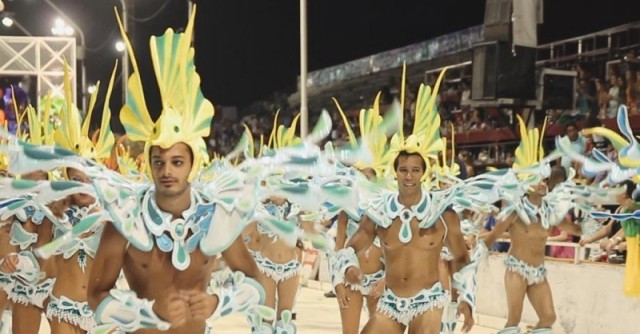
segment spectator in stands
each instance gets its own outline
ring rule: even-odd
[[[569,139],[570,143],[570,147],[572,151],[579,154],[583,154],[585,151],[586,143],[586,139],[580,134],[577,126],[573,121],[565,125],[565,136]],[[573,167],[576,171],[580,170],[579,166],[577,162],[572,162],[568,156],[563,156],[561,159],[561,166],[564,167],[568,174],[568,172],[570,167]]]
[[[590,135],[585,135],[586,143],[585,150],[584,154],[591,155],[592,149],[596,149],[605,154],[607,146],[606,143],[605,138],[599,135]],[[603,126],[602,122],[595,115],[591,115],[586,119],[584,128],[588,128],[601,127]]]
[[[454,161],[460,168],[460,173],[457,177],[463,180],[469,177],[470,177],[467,172],[467,170],[466,163],[462,160],[461,160],[459,156],[454,157]],[[447,164],[451,164],[451,161],[453,154],[452,150],[448,149],[446,152],[446,156]]]
[[[610,75],[610,82],[609,80],[610,85],[608,97],[607,118],[615,118],[617,114],[619,105],[621,101],[621,91],[620,82],[617,75],[614,73]]]
[[[497,223],[497,221],[494,216],[489,216],[486,223],[483,227],[482,231],[480,232],[479,237],[481,239],[485,238],[493,229]],[[510,246],[509,242],[498,241],[494,243],[491,249],[492,251],[504,253],[508,251]],[[501,234],[498,238],[503,239],[509,239],[509,234],[507,230]]]
[[[598,117],[602,119],[606,118],[608,106],[609,97],[609,93],[607,88],[607,84],[603,79],[598,79],[594,82],[596,82],[596,89],[598,109]]]
[[[630,71],[632,70],[627,69],[625,73],[625,79],[626,83],[625,92],[625,103],[627,106],[630,113],[634,114],[637,112],[636,105],[637,100],[636,91],[636,81],[635,83],[636,76],[635,72]]]
[[[568,246],[549,246],[549,256],[556,258],[574,258],[575,254],[575,248]],[[573,242],[574,236],[570,234],[566,231],[558,228],[554,226],[550,230],[550,235],[547,241],[568,242]],[[568,213],[567,218],[573,220],[573,218]]]
[[[464,79],[463,78],[461,89],[462,89],[460,101],[460,109],[464,112],[468,111],[470,107],[470,86],[468,80]]]
[[[609,220],[603,227],[591,235],[583,237],[579,244],[582,246],[595,242],[600,241],[600,248],[608,253],[607,258],[614,258],[612,262],[617,263],[624,263],[624,259],[626,259],[626,249],[616,249],[615,247],[620,245],[624,240],[624,234],[622,232],[620,220]],[[628,180],[621,184],[621,186],[626,186],[626,192],[620,195],[617,200],[620,205],[616,210],[615,213],[630,211],[628,210],[634,209],[634,202],[632,199],[632,194],[635,189],[635,185],[632,181]]]
[[[463,164],[460,165],[462,171],[463,165],[465,170],[466,174],[466,177],[472,177],[476,175],[475,173],[474,164],[472,158],[472,154],[468,151],[464,151],[460,152],[459,157],[459,158]]]
[[[483,112],[478,109],[473,109],[471,116],[469,130],[472,131],[483,131],[488,129],[488,127],[485,121],[484,114]]]
[[[593,109],[595,109],[594,105],[597,102],[595,97],[590,93],[587,81],[583,79],[580,79],[577,91],[576,104],[579,119],[580,118],[587,118],[591,114]]]

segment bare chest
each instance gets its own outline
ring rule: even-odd
[[[519,239],[523,238],[528,240],[545,241],[549,235],[549,231],[543,227],[539,222],[534,222],[528,225],[520,222],[513,224],[510,228],[510,234],[512,239]]]
[[[215,258],[206,256],[198,250],[190,253],[190,265],[184,270],[179,270],[175,268],[172,262],[172,252],[167,253],[155,248],[148,252],[143,252],[131,246],[127,252],[123,268],[128,280],[132,287],[138,284],[143,284],[156,285],[162,287],[166,287],[170,286],[184,289],[189,288],[196,288],[208,284],[211,273],[215,265]]]
[[[445,226],[440,222],[437,223],[428,228],[420,228],[417,219],[413,219],[409,224],[409,228],[411,232],[411,240],[405,243],[401,239],[403,225],[400,219],[395,219],[391,225],[387,228],[377,227],[378,235],[380,238],[382,248],[386,251],[392,251],[401,248],[410,248],[424,250],[430,250],[442,247],[445,236]]]

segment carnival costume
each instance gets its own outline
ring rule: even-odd
[[[387,160],[389,156],[385,154],[388,148],[386,132],[397,131],[396,127],[391,124],[397,117],[398,109],[394,108],[387,110],[386,119],[380,114],[380,99],[381,95],[379,92],[371,109],[362,109],[359,114],[359,131],[361,143],[369,153],[369,161],[360,160],[354,163],[353,167],[359,170],[372,169],[377,177],[383,177],[389,164]],[[373,272],[363,273],[361,284],[354,284],[345,280],[339,271],[341,264],[336,262],[336,254],[331,254],[330,259],[331,278],[334,290],[339,283],[354,291],[358,291],[364,296],[371,295],[378,282],[384,279],[385,273],[384,268]],[[359,209],[354,211],[344,210],[347,220],[346,237],[343,247],[347,245],[358,229],[359,224],[366,211]],[[349,144],[353,147],[358,147],[358,141],[348,119],[337,100],[333,99],[342,118],[349,140]],[[373,243],[370,247],[380,247],[380,238],[376,236]],[[382,255],[379,260],[384,266],[384,259]]]
[[[121,119],[130,140],[145,142],[144,156],[146,172],[150,174],[149,154],[151,146],[168,148],[177,143],[185,143],[193,152],[193,166],[187,179],[191,184],[191,207],[184,213],[182,219],[174,220],[171,215],[160,210],[155,202],[154,187],[148,183],[138,183],[74,155],[69,150],[28,147],[14,139],[5,149],[22,159],[11,166],[18,170],[44,166],[48,168],[63,166],[77,168],[89,176],[93,184],[89,187],[71,182],[66,184],[65,192],[82,191],[92,193],[99,201],[105,212],[90,214],[65,234],[63,238],[77,237],[106,220],[110,221],[131,246],[145,252],[156,248],[171,255],[171,261],[175,269],[181,271],[189,267],[191,260],[190,253],[197,249],[207,256],[215,256],[229,247],[240,234],[247,222],[253,218],[255,204],[258,200],[254,180],[245,178],[239,170],[228,170],[223,173],[213,173],[212,169],[200,171],[203,164],[208,159],[203,138],[209,134],[211,121],[214,111],[213,106],[200,92],[200,80],[193,63],[194,51],[190,46],[196,6],[184,33],[176,34],[169,28],[162,37],[151,37],[151,53],[162,101],[162,112],[155,124],[149,115],[144,98],[140,73],[132,47],[123,31],[123,37],[132,62],[133,72],[129,81],[126,104],[120,112]],[[144,328],[168,329],[171,325],[158,317],[152,309],[153,301],[139,298],[135,292],[112,289],[107,297],[101,301],[96,311],[97,332],[107,332],[117,329],[129,332]],[[264,297],[262,287],[256,282],[240,273],[234,273],[230,280],[231,284],[215,291],[220,303],[206,323],[233,312],[255,312],[264,318],[274,318],[273,310],[260,306]],[[49,194],[55,194],[60,187],[55,183],[50,183]]]
[[[567,142],[559,138],[556,139],[557,146],[573,159],[582,163],[583,172],[587,175],[595,175],[602,172],[607,172],[607,182],[612,185],[631,179],[637,186],[631,197],[637,207],[640,200],[640,145],[634,136],[629,122],[628,111],[626,105],[620,105],[617,117],[617,124],[621,135],[609,129],[601,127],[583,130],[587,134],[601,135],[610,141],[618,153],[618,162],[613,162],[605,155],[594,149],[590,158],[572,152],[568,147]],[[624,294],[631,297],[640,297],[640,210],[636,209],[635,211],[619,213],[595,212],[590,213],[593,218],[610,218],[621,221],[627,244],[627,253],[623,286]]]
[[[32,251],[38,237],[37,233],[33,233],[26,230],[23,225],[29,222],[37,226],[41,225],[45,216],[45,209],[35,203],[31,195],[25,194],[21,196],[13,196],[8,192],[4,192],[3,197],[0,201],[0,221],[11,224],[10,235],[10,244],[19,248],[17,272],[11,273],[0,272],[0,287],[7,293],[9,300],[26,306],[33,305],[39,308],[44,308],[43,302],[50,294],[56,278],[47,278],[43,280],[44,275],[37,260]],[[43,110],[36,111],[33,107],[27,106],[24,115],[28,118],[25,124],[21,118],[16,124],[16,136],[26,141],[31,145],[52,145],[54,129],[50,120],[51,112],[51,107],[48,103]],[[11,162],[11,157],[8,153],[4,158],[5,162]],[[11,178],[5,178],[1,182],[10,182]],[[20,126],[26,124],[27,129]]]
[[[398,237],[399,241],[406,244],[413,239],[410,224],[415,218],[420,229],[427,229],[434,226],[438,220],[442,220],[441,216],[446,209],[455,203],[478,210],[483,208],[488,209],[481,201],[477,201],[478,195],[472,187],[452,187],[443,191],[429,192],[423,185],[422,196],[418,203],[410,207],[406,207],[399,202],[399,193],[364,184],[360,189],[371,192],[367,194],[359,194],[359,206],[377,227],[385,229],[391,226],[397,218],[401,224]],[[386,161],[391,163],[401,151],[419,154],[428,167],[431,159],[437,159],[437,154],[443,149],[443,142],[439,133],[440,119],[435,107],[436,94],[431,94],[431,88],[421,85],[416,103],[414,127],[411,135],[405,138],[401,127],[391,139],[389,148],[385,153]],[[402,298],[397,296],[387,288],[378,303],[377,310],[402,324],[408,324],[417,316],[434,308],[444,308],[450,300],[449,294],[438,283],[429,289],[419,291],[414,297]],[[468,303],[475,310],[475,273],[478,263],[471,263],[454,276],[454,286],[459,292],[460,301]],[[349,267],[358,265],[354,250],[350,247],[337,252],[336,261],[336,272],[343,276]],[[425,182],[431,173],[427,168],[421,181]],[[442,73],[433,90],[437,91],[442,77]],[[405,110],[401,104],[400,110]]]

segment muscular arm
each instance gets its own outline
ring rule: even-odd
[[[454,212],[450,210],[446,210],[442,215],[442,217],[447,226],[447,233],[445,243],[452,255],[451,265],[452,273],[457,272],[470,262],[470,260],[463,234],[460,227],[460,221],[458,215]]]
[[[613,222],[614,221],[610,220],[608,222],[597,231],[590,236],[586,237],[583,239],[584,243],[590,243],[599,240],[608,236],[611,232]]]
[[[255,221],[250,223],[250,224],[246,226],[242,233],[243,241],[247,241],[245,239],[249,238],[249,243],[253,242],[258,243],[260,242],[260,234],[257,229],[257,221],[256,223]]]
[[[37,229],[37,233],[38,237],[35,245],[36,249],[41,247],[52,241],[53,237],[53,224],[48,218],[44,218],[42,222]],[[41,270],[46,273],[47,277],[55,277],[55,257],[51,257],[46,260],[38,257],[38,261],[40,265]]]
[[[89,306],[95,311],[102,300],[108,296],[110,291],[115,285],[122,268],[127,246],[127,241],[117,230],[111,223],[106,223],[103,231],[90,276],[87,294]]]
[[[342,212],[340,212],[337,222],[337,231],[336,238],[335,251],[337,251],[345,247],[345,244],[347,235],[347,224],[348,222],[346,213]]]
[[[352,247],[357,254],[360,251],[367,249],[372,245],[375,239],[376,235],[376,231],[374,223],[366,216],[363,216],[360,222],[358,230],[356,232],[349,242],[345,247]]]
[[[497,222],[493,229],[482,239],[485,243],[488,248],[491,249],[491,247],[496,240],[497,239],[503,236],[503,235],[510,227],[517,218],[517,213],[513,212],[505,219]]]

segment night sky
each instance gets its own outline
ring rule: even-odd
[[[201,76],[204,95],[218,105],[233,105],[243,107],[258,99],[269,98],[274,91],[293,90],[299,70],[299,0],[199,0],[195,31],[196,65]],[[482,23],[484,18],[485,0],[402,1],[356,0],[308,0],[308,34],[309,71],[315,70],[431,38]],[[635,0],[546,0],[545,5],[545,23],[539,27],[539,43],[580,35],[640,19],[640,14],[632,6]],[[52,0],[83,28],[87,39],[87,62],[88,82],[103,81],[103,93],[117,54],[113,46],[118,35],[112,7],[120,4],[120,0]],[[187,22],[187,0],[126,0],[130,15],[131,34],[145,81],[154,84],[148,48],[148,39],[151,34],[161,34],[168,26],[180,30]],[[48,34],[55,14],[42,0],[4,0],[6,11],[14,12],[17,19],[34,34]],[[112,110],[116,112],[120,104],[120,88],[115,87],[112,99]],[[159,108],[158,99],[149,99],[150,108]],[[145,88],[150,96],[155,93],[155,86],[148,84]],[[21,34],[0,26],[4,34]]]

